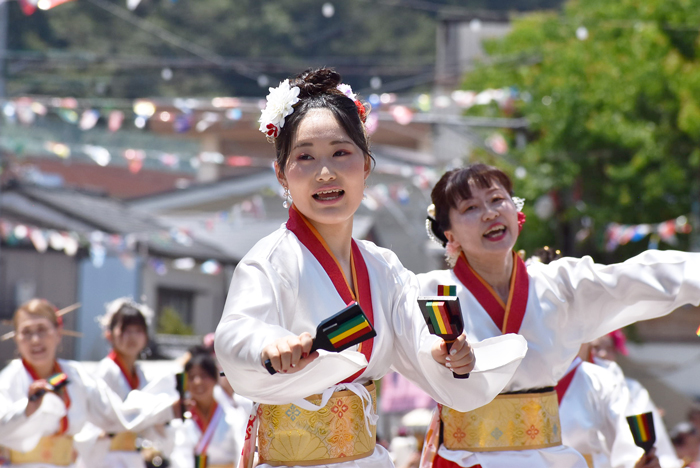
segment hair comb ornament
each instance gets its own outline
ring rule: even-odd
[[[314,339],[310,353],[320,349],[332,352],[339,352],[376,336],[376,332],[358,303],[354,302],[347,307],[319,324],[316,330],[316,335]],[[272,376],[277,372],[272,365],[270,360],[265,360],[265,367]]]
[[[656,441],[655,429],[652,412],[645,413],[626,417],[632,433],[635,444],[643,449],[647,453],[652,449]]]
[[[427,325],[430,333],[443,339],[446,343],[448,353],[454,341],[463,333],[464,325],[458,296],[442,296],[422,296],[418,297],[418,303]],[[455,288],[456,294],[456,287],[452,286],[442,286],[438,286],[438,291],[447,292],[453,292],[451,288]],[[469,374],[462,375],[453,373],[454,378],[461,379],[469,378]]]

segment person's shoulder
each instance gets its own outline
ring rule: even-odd
[[[3,377],[7,377],[15,374],[22,369],[22,364],[20,359],[12,359],[0,372],[0,385],[4,381]]]
[[[276,230],[257,241],[254,245],[244,256],[241,261],[241,263],[252,263],[269,260],[274,255],[276,251],[282,247],[285,242],[289,242],[289,235],[294,235],[287,229],[285,223]]]

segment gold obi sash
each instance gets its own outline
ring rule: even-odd
[[[60,466],[68,466],[74,463],[75,459],[74,454],[72,437],[61,435],[55,435],[41,438],[37,446],[32,450],[28,452],[21,452],[10,450],[10,463],[13,465],[18,464],[40,463],[49,464]]]
[[[109,451],[136,451],[136,444],[137,434],[133,432],[123,432],[115,434],[111,439]]]
[[[538,449],[562,445],[557,395],[554,390],[541,393],[503,394],[499,395],[490,403],[473,411],[462,413],[447,407],[441,407],[443,443],[448,450],[462,450],[474,452],[491,451],[505,451]]]
[[[318,411],[307,411],[293,404],[279,405],[271,405],[261,404],[258,410],[259,425],[258,434],[258,450],[260,462],[275,466],[307,466],[336,463],[354,460],[366,457],[373,453],[376,445],[376,425],[370,425],[371,435],[368,433],[362,399],[350,390],[334,392],[324,407]],[[376,413],[376,390],[373,382],[365,387],[371,395],[373,409]],[[313,395],[305,399],[318,406],[322,400],[322,395]]]
[[[583,454],[583,456],[586,461],[588,467],[590,468],[594,468],[593,456],[590,454]]]

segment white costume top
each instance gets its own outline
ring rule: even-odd
[[[516,335],[502,336],[495,342],[473,344],[476,358],[476,367],[468,380],[455,379],[450,371],[433,360],[430,353],[431,346],[438,338],[429,335],[416,301],[418,287],[414,275],[403,267],[393,252],[380,248],[368,241],[356,241],[367,267],[371,288],[374,319],[375,337],[369,364],[356,347],[337,353],[320,352],[320,356],[302,371],[292,374],[270,375],[261,363],[261,353],[264,347],[279,338],[308,332],[314,334],[318,324],[346,306],[323,267],[295,235],[284,226],[258,242],[238,265],[233,276],[222,319],[217,329],[215,338],[216,354],[235,392],[254,401],[271,404],[288,404],[313,394],[321,393],[359,371],[364,370],[353,383],[360,384],[381,378],[393,367],[417,384],[439,402],[467,410],[483,405],[495,397],[511,377],[525,351],[524,340]],[[333,464],[333,468],[392,466],[388,453],[378,445],[372,456],[353,461]]]
[[[545,264],[535,262],[527,267],[529,287],[526,311],[519,332],[528,341],[528,353],[504,391],[510,392],[554,386],[563,377],[581,345],[634,322],[666,315],[684,304],[700,302],[700,254],[671,251],[648,251],[622,263],[608,266],[594,263],[590,257],[561,259]],[[535,450],[500,452],[483,452],[451,451],[441,446],[438,453],[444,458],[466,468],[480,463],[483,468],[498,468],[506,466],[551,467],[561,468],[586,466],[582,457],[573,450],[564,446]],[[438,285],[456,285],[463,313],[468,340],[473,341],[498,336],[501,332],[483,307],[458,279],[453,270],[440,270],[418,275],[423,295],[436,295]]]
[[[98,438],[102,432],[99,428],[86,426],[76,438],[86,443],[92,443],[96,445],[92,451],[91,460],[78,459],[78,466],[88,468],[134,468],[145,467],[145,463],[140,453],[136,451],[109,451],[110,439],[102,437]],[[129,383],[114,359],[107,357],[99,362],[95,377],[103,380],[109,388],[123,400],[127,398],[132,389]],[[145,376],[137,362],[134,369],[139,380],[138,390],[143,389],[147,383]]]
[[[59,365],[70,381],[66,387],[71,403],[67,412],[68,420],[68,428],[66,435],[72,436],[78,433],[87,423],[91,423],[108,433],[127,431],[139,431],[155,423],[164,423],[172,419],[173,413],[171,408],[172,400],[162,398],[158,395],[147,395],[140,392],[133,392],[124,402],[100,380],[93,379],[76,361],[58,360]],[[38,443],[41,437],[52,435],[59,429],[61,419],[66,413],[66,408],[62,399],[54,393],[48,393],[43,397],[41,405],[31,416],[27,417],[25,411],[28,401],[28,391],[33,379],[20,360],[13,360],[0,373],[0,394],[12,404],[0,421],[0,431],[3,445],[16,451],[25,452],[32,450]],[[75,447],[81,456],[93,449],[76,443]],[[54,465],[36,464],[24,464],[23,468],[46,468]]]
[[[629,394],[625,386],[620,385],[617,377],[604,368],[588,362],[582,362],[574,371],[574,375],[566,392],[560,403],[560,417],[563,443],[577,450],[581,453],[592,456],[595,468],[634,468],[635,463],[642,457],[644,451],[635,445],[633,437],[625,416],[625,412],[629,401]],[[581,361],[577,358],[572,366]]]
[[[217,411],[223,412],[218,420],[206,452],[208,465],[214,465],[237,464],[242,448],[248,419],[252,405],[233,404],[224,391],[213,393],[218,405]],[[194,461],[195,448],[202,437],[202,431],[193,419],[173,421],[171,425],[175,432],[175,445],[169,460],[173,468],[195,468]]]
[[[620,385],[628,390],[629,396],[629,402],[624,415],[634,415],[648,412],[652,412],[656,436],[656,453],[662,468],[679,468],[683,466],[683,461],[678,458],[669,436],[664,422],[658,409],[652,401],[648,392],[637,380],[626,377],[620,367],[616,362],[598,358],[594,359],[595,364],[605,368],[613,374],[617,379]]]

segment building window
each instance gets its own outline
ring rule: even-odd
[[[161,333],[190,334],[194,316],[194,303],[195,291],[160,287],[158,290],[157,312],[158,318],[158,331]],[[178,332],[178,327],[177,320],[171,320],[174,312],[182,323],[186,328]]]

